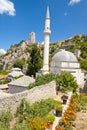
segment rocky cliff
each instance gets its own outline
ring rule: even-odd
[[[6,54],[1,56],[0,57],[0,64],[3,65],[4,70],[5,69],[9,66],[11,66],[14,62],[15,60],[19,59],[23,59],[23,57],[26,61],[27,60],[30,54],[29,53],[27,50],[28,45],[27,41],[22,41],[18,44],[13,45],[9,48],[11,49],[8,49]]]

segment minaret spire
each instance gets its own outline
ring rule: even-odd
[[[49,50],[50,36],[51,32],[50,27],[50,16],[49,7],[47,7],[46,17],[45,22],[44,36],[44,51],[43,64],[43,74],[49,73]]]
[[[47,6],[47,11],[46,18],[49,19],[50,19],[50,17],[49,6]]]

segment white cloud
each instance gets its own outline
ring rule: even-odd
[[[14,4],[9,0],[0,0],[0,14],[6,13],[7,14],[13,16],[15,16],[15,11]]]
[[[2,55],[6,53],[7,52],[3,49],[0,49],[0,55]]]
[[[81,2],[81,0],[70,0],[69,4],[67,4],[72,6],[73,5]]]
[[[66,12],[65,11],[64,16],[67,16],[69,14]]]
[[[41,44],[44,45],[44,41],[42,41]]]

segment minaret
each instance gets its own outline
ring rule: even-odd
[[[44,51],[43,64],[43,74],[45,74],[49,73],[49,48],[50,36],[51,32],[50,27],[50,18],[49,7],[47,7],[47,11],[45,23],[44,37]]]

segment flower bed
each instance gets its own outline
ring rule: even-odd
[[[71,130],[74,125],[74,122],[76,118],[76,113],[78,109],[77,110],[78,106],[78,103],[74,101],[76,101],[75,95],[71,97],[70,103],[67,109],[63,114],[63,117],[60,119],[58,127],[55,128],[55,130],[58,130],[56,129],[61,130],[61,129],[64,130]]]
[[[30,130],[45,130],[47,126],[47,124],[46,120],[42,119],[44,118],[37,118],[39,117],[32,119],[29,121],[29,126]]]

